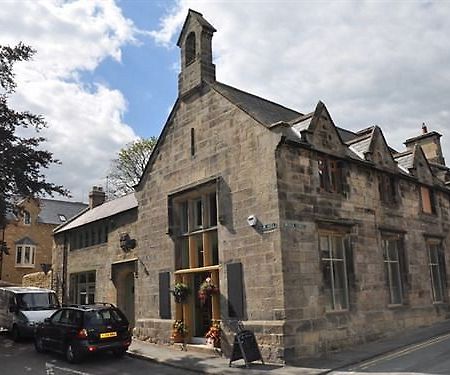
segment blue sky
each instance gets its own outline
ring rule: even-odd
[[[85,200],[92,185],[104,185],[113,159],[121,148],[137,138],[159,135],[177,95],[179,51],[175,44],[189,7],[198,11],[217,29],[213,39],[213,56],[218,80],[304,113],[313,111],[319,99],[325,103],[337,125],[354,131],[379,124],[390,146],[402,151],[404,140],[419,134],[422,122],[444,135],[442,141],[445,156],[450,162],[450,37],[450,2],[426,0],[395,1],[343,0],[338,1],[252,0],[174,0],[170,1],[92,0],[2,0],[0,10],[0,45],[13,45],[22,41],[38,50],[33,60],[16,66],[17,91],[10,101],[11,106],[43,115],[50,126],[41,133],[48,140],[45,145],[63,164],[45,171],[49,179],[70,189],[75,200]]]

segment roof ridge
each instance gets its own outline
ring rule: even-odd
[[[283,108],[290,111],[297,113],[301,116],[302,116],[306,115],[302,113],[285,106],[273,101],[254,94],[248,92],[229,85],[223,83],[218,81],[216,81],[212,83],[213,87],[215,85],[224,86],[228,88],[230,88],[234,90],[253,97],[264,101]]]

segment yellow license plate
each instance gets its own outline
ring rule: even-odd
[[[101,339],[106,338],[115,337],[117,336],[117,332],[109,332],[105,333],[101,333],[100,336]]]

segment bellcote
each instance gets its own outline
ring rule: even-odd
[[[215,28],[205,20],[201,14],[190,9],[181,31],[177,44],[181,52],[181,70],[179,76],[179,97],[183,96],[192,90],[201,87],[203,82],[215,82],[215,66],[212,62],[212,39]]]

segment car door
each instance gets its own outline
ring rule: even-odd
[[[58,335],[59,325],[60,320],[64,310],[59,310],[53,314],[48,320],[46,319],[43,324],[39,330],[39,334],[42,338],[42,340],[45,346],[46,347],[51,350],[57,350],[56,339]]]

